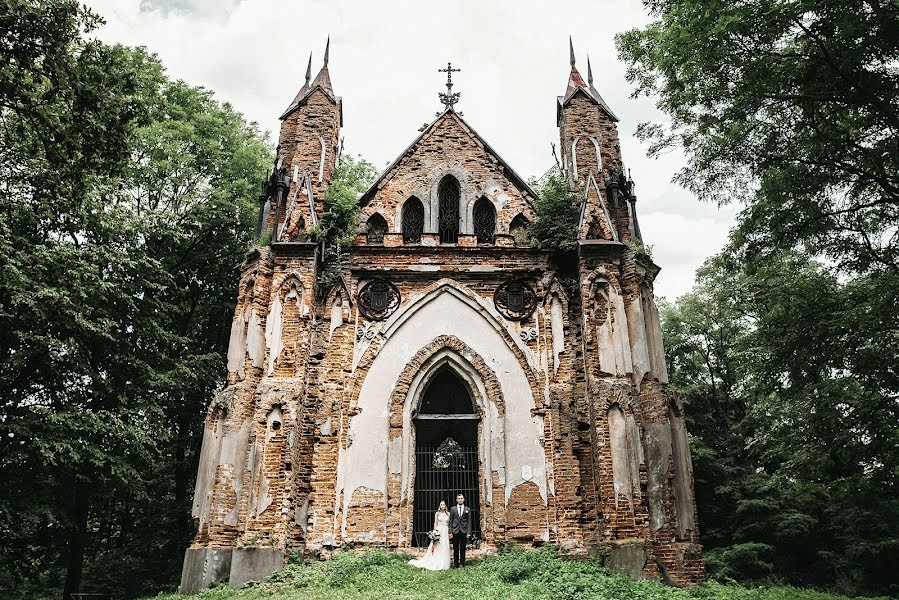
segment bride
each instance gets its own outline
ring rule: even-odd
[[[419,559],[411,559],[408,564],[421,568],[434,571],[449,569],[451,562],[450,543],[448,529],[450,514],[444,501],[441,501],[434,518],[434,530],[439,532],[439,538],[431,542],[423,556]]]

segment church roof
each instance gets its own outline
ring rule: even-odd
[[[573,48],[573,44],[570,39],[570,60],[571,70],[565,94],[558,97],[558,106],[557,117],[561,117],[561,109],[565,106],[580,92],[600,107],[609,117],[615,121],[619,120],[618,118],[595,88],[593,84],[592,68],[588,56],[588,82],[585,82],[575,66],[575,57]]]
[[[506,175],[520,190],[527,192],[524,199],[531,204],[531,198],[535,199],[540,197],[515,170],[454,110],[450,108],[440,113],[386,169],[382,173],[372,184],[369,188],[360,198],[360,206],[365,206],[383,184],[393,176],[399,163],[406,157],[412,154],[421,141],[433,132],[437,125],[446,119],[453,118],[480,144],[489,155],[493,156],[503,168]]]
[[[320,90],[333,102],[341,105],[341,98],[335,95],[331,82],[328,68],[329,54],[329,37],[328,39],[324,55],[323,65],[316,77],[310,84],[311,74],[311,52],[310,55],[305,77],[305,82],[289,106],[281,115],[279,119],[283,120],[299,107],[302,106],[315,90]],[[341,125],[342,123],[342,106],[341,108]]]

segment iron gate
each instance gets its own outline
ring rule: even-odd
[[[433,529],[434,514],[441,500],[445,501],[450,509],[455,505],[456,494],[461,493],[465,496],[465,505],[470,509],[471,539],[480,539],[480,523],[478,473],[478,453],[476,447],[460,447],[449,451],[431,447],[416,447],[416,471],[414,495],[413,530],[413,546],[426,547],[429,542],[427,534]]]

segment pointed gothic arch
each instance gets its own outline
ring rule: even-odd
[[[458,179],[451,175],[447,175],[442,178],[438,187],[438,231],[441,244],[456,244],[458,241],[460,222],[461,186]]]
[[[411,195],[402,206],[401,227],[404,244],[419,244],[424,230],[425,213],[423,203],[416,197]]]
[[[509,232],[514,238],[516,246],[525,246],[530,245],[529,232],[530,221],[522,214],[520,213],[511,220],[509,227]]]
[[[496,210],[492,202],[482,195],[474,204],[473,215],[474,234],[476,235],[478,244],[492,244],[494,241],[494,236],[496,232]]]
[[[379,213],[377,212],[370,216],[366,223],[366,240],[368,244],[383,244],[384,238],[388,231],[388,225],[386,219]]]
[[[371,541],[379,540],[404,546],[409,544],[414,485],[414,437],[411,413],[432,375],[440,366],[450,366],[468,386],[480,417],[477,444],[481,470],[478,478],[484,506],[494,511],[504,511],[513,494],[524,494],[546,508],[551,496],[549,460],[542,447],[521,442],[528,436],[544,435],[544,414],[535,412],[544,404],[543,390],[537,382],[535,358],[518,336],[511,335],[503,322],[482,299],[459,283],[443,279],[417,298],[399,309],[381,325],[374,339],[360,342],[358,359],[353,367],[356,383],[349,402],[351,413],[346,429],[347,443],[338,463],[339,499],[337,525],[344,539],[364,535]],[[549,535],[541,521],[525,520],[504,531],[496,530],[498,535],[535,539]],[[368,510],[385,510],[391,525],[376,535],[358,529],[359,515]],[[434,330],[454,330],[454,336],[429,337]],[[482,522],[495,523],[486,511]],[[505,464],[501,470],[495,462],[501,457]],[[480,356],[490,356],[490,365]],[[485,531],[485,540],[494,534]],[[386,471],[377,465],[390,465]]]

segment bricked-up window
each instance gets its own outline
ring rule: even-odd
[[[513,218],[510,224],[509,232],[513,237],[517,246],[526,246],[531,245],[531,242],[529,234],[529,220],[521,214],[520,214]]]
[[[474,231],[477,236],[477,240],[479,244],[491,244],[494,240],[496,225],[496,212],[492,203],[486,197],[481,197],[476,201],[473,213],[474,227]]]
[[[458,180],[451,175],[447,175],[441,181],[438,187],[439,231],[441,244],[454,244],[458,241],[460,217],[459,213],[461,190]]]
[[[366,229],[367,243],[372,244],[383,244],[388,227],[386,220],[379,213],[375,213],[368,219]]]
[[[669,406],[668,416],[670,429],[672,448],[672,460],[674,469],[673,490],[677,515],[678,535],[680,539],[688,538],[688,533],[695,528],[693,508],[694,502],[692,495],[692,468],[690,462],[687,435],[683,417],[674,406]]]
[[[424,225],[424,209],[423,205],[419,199],[413,196],[404,203],[402,211],[402,231],[404,243],[411,244],[420,243]]]

